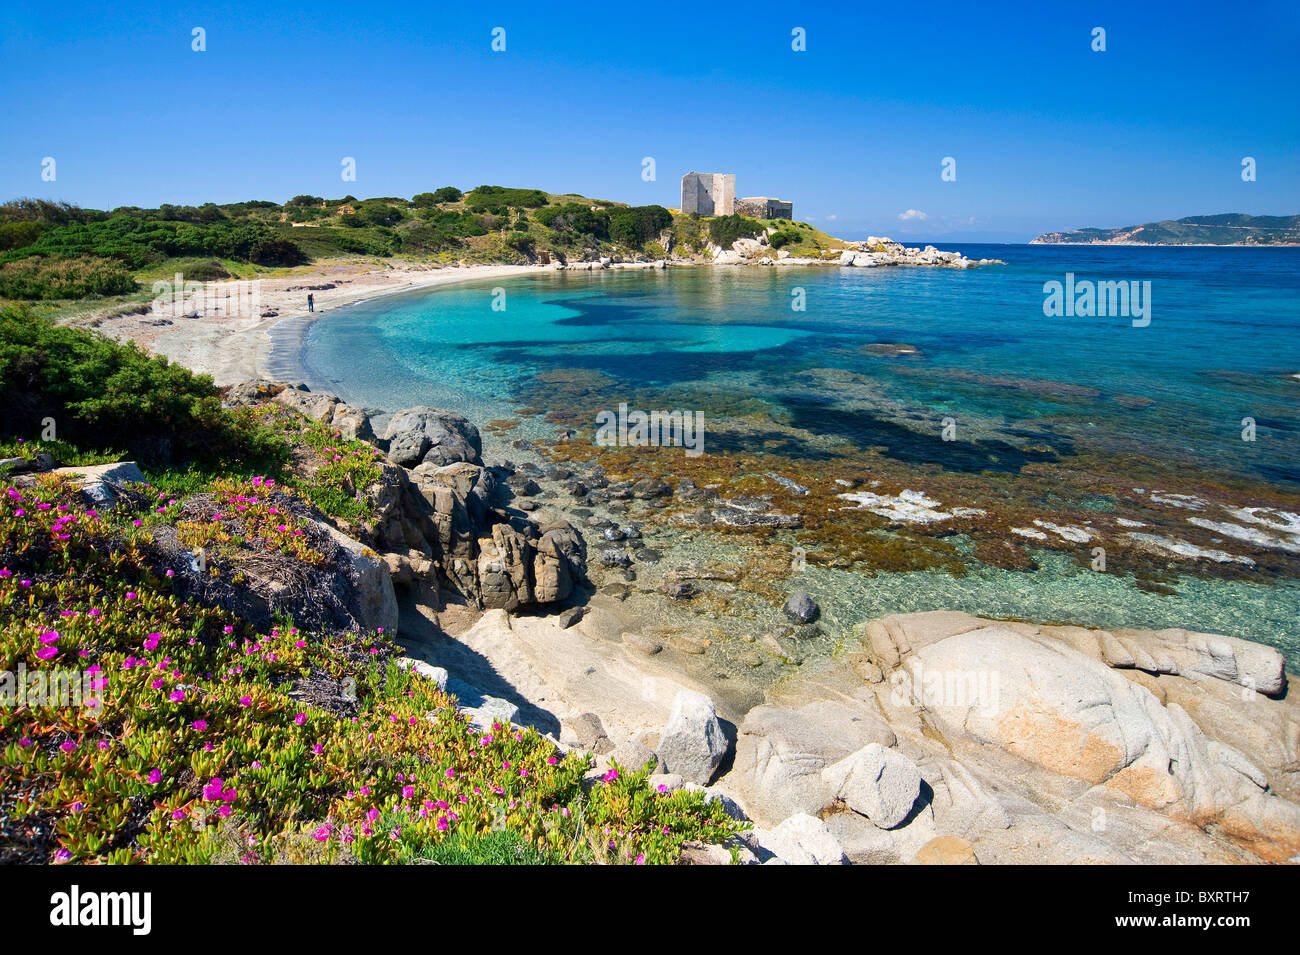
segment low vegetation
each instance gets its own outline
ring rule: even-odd
[[[660,793],[647,784],[648,769],[613,768],[593,779],[589,756],[561,751],[534,731],[505,724],[471,726],[437,685],[398,666],[392,634],[307,629],[288,617],[256,624],[194,584],[203,573],[237,591],[246,568],[268,559],[313,568],[330,558],[309,526],[322,515],[357,520],[358,490],[379,477],[378,451],[273,403],[251,411],[223,409],[211,381],[83,331],[54,328],[21,310],[0,311],[4,400],[27,395],[27,411],[5,420],[0,452],[32,461],[48,453],[60,464],[115,460],[112,442],[169,442],[172,451],[111,507],[93,506],[67,481],[49,472],[0,478],[0,729],[0,862],[208,862],[673,863],[685,841],[724,842],[739,826],[697,792]],[[37,413],[60,421],[60,439],[43,440],[25,430]],[[273,470],[250,475],[249,464],[260,454]],[[191,555],[201,547],[207,566],[195,571]]]

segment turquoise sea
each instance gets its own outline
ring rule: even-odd
[[[311,383],[367,407],[390,411],[416,403],[455,408],[480,423],[515,417],[521,405],[559,414],[580,394],[585,406],[700,409],[708,420],[744,419],[745,428],[709,431],[704,452],[764,451],[806,462],[844,446],[877,447],[899,464],[931,464],[1011,483],[1039,446],[1093,460],[1136,454],[1250,487],[1300,494],[1300,249],[939,245],[974,257],[1000,258],[1008,264],[965,270],[926,268],[712,268],[546,273],[383,297],[328,313],[309,328],[291,359]],[[1038,619],[1073,619],[1101,626],[1188,626],[1262,639],[1285,648],[1294,668],[1300,643],[1300,592],[1295,581],[1187,581],[1174,596],[1158,596],[1048,562],[1031,574],[996,570],[947,584],[930,574],[854,580],[852,574],[813,570],[830,619],[848,623],[864,614],[945,607]],[[1150,325],[1136,328],[1129,317],[1047,317],[1043,283],[1081,280],[1150,283]],[[539,417],[528,417],[505,439],[554,433]],[[944,418],[956,422],[958,442],[940,440]]]

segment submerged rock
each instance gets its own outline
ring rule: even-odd
[[[808,624],[813,622],[820,616],[820,608],[816,601],[805,591],[798,591],[787,600],[783,608],[785,615],[793,621],[802,624]]]

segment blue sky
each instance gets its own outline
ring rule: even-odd
[[[738,193],[793,199],[797,216],[838,234],[1020,241],[1044,231],[1233,211],[1267,214],[1300,213],[1300,3],[999,3],[820,4],[807,13],[785,4],[603,3],[584,10],[556,4],[378,4],[322,0],[310,6],[176,3],[9,5],[0,24],[0,94],[4,99],[0,197],[43,196],[100,208],[263,198],[282,201],[297,193],[407,196],[445,184],[531,186],[635,203],[678,204],[680,175],[688,170],[736,172]],[[1240,162],[1248,155],[1257,161],[1257,181],[1242,182]],[[340,181],[340,160],[357,160],[357,182]],[[956,158],[956,182],[940,179],[942,158]],[[191,51],[193,27],[206,29],[206,52]],[[493,27],[506,30],[506,52],[490,50]],[[56,159],[57,181],[41,181],[41,161]],[[655,157],[657,180],[642,181],[642,158]],[[1092,29],[1106,29],[1106,52],[1092,52]],[[790,49],[794,27],[806,29],[806,51]]]

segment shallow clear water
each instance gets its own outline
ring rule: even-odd
[[[1135,452],[1295,492],[1300,489],[1300,444],[1296,420],[1300,384],[1300,249],[963,246],[965,255],[1002,258],[1009,264],[975,269],[714,268],[552,273],[385,297],[338,310],[311,325],[298,356],[309,380],[367,407],[391,410],[419,403],[455,408],[482,424],[538,402],[535,375],[562,371],[571,376],[569,398],[589,386],[607,406],[697,409],[710,420],[743,417],[753,425],[754,451],[766,438],[763,420],[799,429],[808,438],[783,444],[779,453],[810,460],[831,440],[858,446],[888,444],[899,461],[933,461],[938,441],[900,439],[950,416],[973,429],[993,428],[1069,452]],[[1177,597],[1159,597],[1050,559],[1033,575],[1000,571],[954,580],[943,575],[905,574],[870,579],[832,573],[820,583],[828,602],[871,613],[944,607],[1046,620],[1070,619],[1108,626],[1192,626],[1261,639],[1285,647],[1295,666],[1300,593],[1292,581],[1277,586],[1185,580]],[[1046,317],[1043,284],[1069,272],[1082,279],[1151,282],[1151,325],[1135,328],[1128,317]],[[914,345],[917,356],[872,355],[865,346],[881,342]],[[1241,441],[1243,417],[1255,421],[1256,441]],[[525,436],[548,430],[538,419],[524,419]],[[505,289],[505,311],[493,311],[494,288]],[[791,307],[802,294],[806,310]]]

